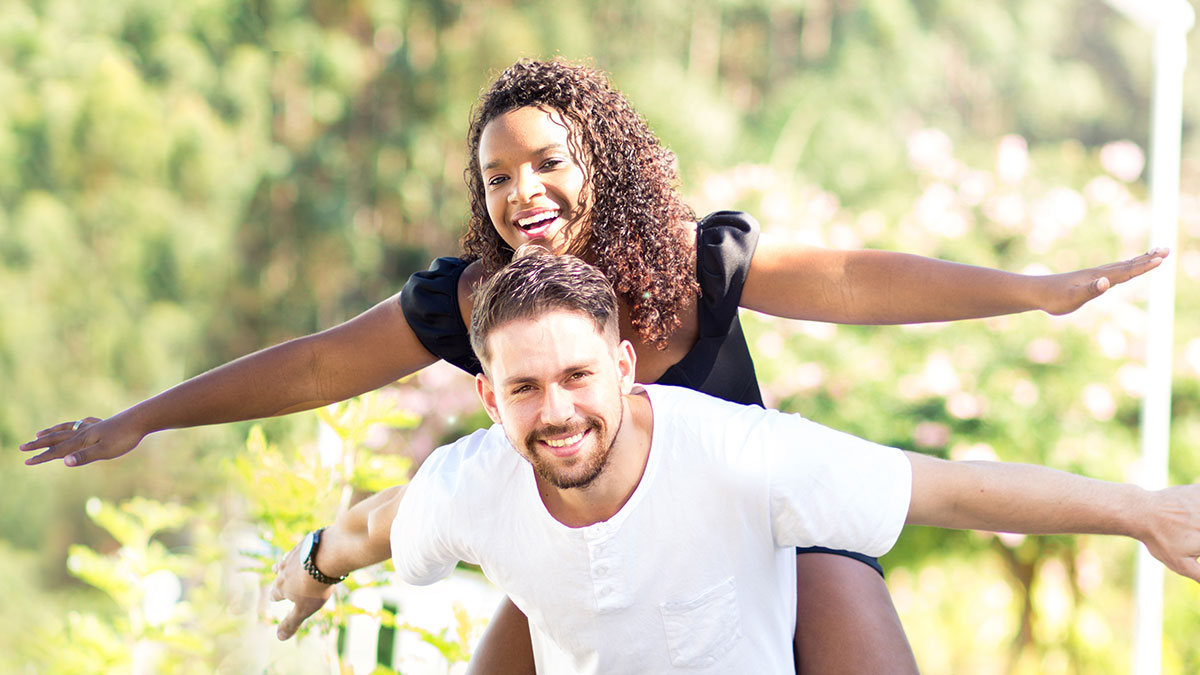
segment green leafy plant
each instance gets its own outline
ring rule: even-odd
[[[264,586],[275,579],[270,566],[309,531],[333,521],[337,514],[368,493],[407,482],[411,466],[409,458],[386,450],[388,433],[416,427],[421,418],[400,408],[391,392],[383,390],[322,408],[315,415],[324,426],[315,442],[299,445],[268,442],[261,426],[254,426],[247,437],[246,448],[228,463],[235,490],[247,505],[249,519],[269,549],[243,552]],[[470,655],[469,638],[479,632],[482,621],[470,618],[460,606],[455,611],[457,625],[454,631],[432,631],[400,619],[388,607],[368,611],[349,602],[350,596],[359,589],[388,586],[388,575],[369,569],[353,573],[336,590],[329,603],[300,627],[299,635],[329,640],[346,631],[350,618],[366,614],[377,620],[382,628],[412,632],[431,645],[450,663],[467,661]],[[375,673],[391,673],[392,663],[379,663]],[[403,663],[403,654],[385,660]]]

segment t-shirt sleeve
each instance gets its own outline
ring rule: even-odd
[[[666,447],[681,448],[677,462],[714,462],[703,470],[716,484],[710,494],[722,491],[733,509],[748,508],[744,515],[780,548],[819,546],[880,556],[893,546],[907,518],[911,488],[911,466],[903,452],[825,427],[795,414],[727,402],[685,388],[659,385],[642,385],[650,394],[655,417],[655,438],[674,438]]]
[[[697,278],[702,292],[701,311],[707,314],[709,321],[701,321],[702,326],[709,325],[712,330],[725,332],[737,314],[742,290],[758,241],[760,229],[758,224],[749,214],[733,211],[717,211],[707,216],[697,224]]]
[[[770,439],[766,452],[770,514],[776,546],[816,546],[855,551],[877,557],[887,552],[895,543],[906,521],[911,493],[911,464],[900,450],[880,445],[818,424],[797,415],[767,411],[763,429]]]
[[[462,274],[470,262],[452,257],[443,257],[435,260],[428,270],[412,275],[401,291],[400,298],[401,307],[406,319],[422,345],[436,356],[473,375],[481,372],[480,365],[470,345],[468,329],[463,320],[458,301],[458,285]]]
[[[390,540],[393,564],[401,580],[416,585],[426,585],[442,579],[451,573],[459,561],[470,557],[458,542],[460,528],[456,527],[454,469],[456,446],[464,441],[440,448],[427,458],[409,484],[399,506],[391,527]]]

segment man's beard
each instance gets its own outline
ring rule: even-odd
[[[605,438],[606,426],[600,418],[588,417],[580,424],[572,426],[547,426],[531,431],[525,439],[526,457],[541,478],[558,489],[586,488],[600,475],[609,461],[616,436],[615,431],[610,438]],[[563,462],[565,461],[543,452],[538,445],[538,439],[550,436],[568,437],[586,430],[591,431],[597,446],[594,453],[587,457],[573,457],[574,462],[566,466],[554,466],[554,461]],[[621,426],[624,411],[622,406],[617,428]]]

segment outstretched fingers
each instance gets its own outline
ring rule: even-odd
[[[87,417],[80,420],[60,423],[37,432],[35,439],[19,446],[20,451],[27,452],[41,449],[45,451],[26,460],[25,465],[35,465],[57,459],[66,458],[65,463],[69,466],[80,465],[92,460],[88,458],[88,448],[96,443],[89,429],[91,425],[101,421],[99,417]]]
[[[1096,270],[1103,274],[1113,285],[1122,283],[1141,275],[1159,266],[1170,252],[1167,247],[1153,249],[1143,254],[1131,259],[1102,266]]]
[[[1169,248],[1155,248],[1137,257],[1092,268],[1044,277],[1042,310],[1054,315],[1062,315],[1075,311],[1083,305],[1108,291],[1112,287],[1138,277],[1158,267],[1169,254]]]
[[[73,421],[62,422],[51,426],[37,432],[35,438],[39,440],[50,434],[66,431],[71,431],[84,420],[71,420]]]

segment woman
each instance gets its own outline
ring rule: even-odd
[[[1154,251],[1128,261],[1061,275],[1029,277],[902,254],[876,251],[836,251],[758,241],[757,225],[746,215],[723,211],[698,220],[678,194],[672,156],[600,72],[563,62],[521,61],[504,72],[481,99],[469,128],[470,165],[466,172],[472,212],[461,259],[443,258],[412,278],[401,293],[339,326],[249,355],[194,378],[107,419],[90,418],[46,428],[22,450],[46,449],[28,464],[62,458],[71,466],[121,456],[154,431],[256,418],[306,410],[375,389],[443,359],[473,373],[479,369],[467,339],[473,284],[508,261],[520,244],[539,239],[553,250],[573,252],[601,269],[614,284],[622,304],[622,335],[637,347],[637,381],[679,384],[741,403],[762,403],[753,367],[736,315],[739,306],[789,318],[868,324],[955,320],[1037,309],[1057,314],[1071,311],[1109,288],[1157,266],[1166,251]],[[798,554],[797,666],[799,671],[913,672],[917,667],[876,563],[848,553],[817,551]],[[508,602],[499,611],[472,663],[476,672],[529,672],[532,668],[527,626]]]

